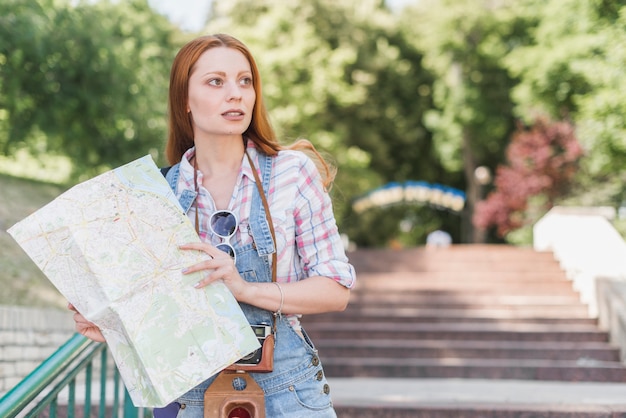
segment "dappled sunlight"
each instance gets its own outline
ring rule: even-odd
[[[51,183],[62,184],[67,183],[70,177],[71,169],[71,164],[69,158],[64,156],[43,156],[36,158],[26,150],[23,149],[16,152],[9,157],[0,155],[0,172],[8,175]]]

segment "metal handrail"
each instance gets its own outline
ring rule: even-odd
[[[93,368],[93,363],[100,353],[100,387],[98,411],[99,417],[104,417],[107,412],[106,395],[107,371],[107,346],[90,340],[77,333],[64,344],[12,389],[0,399],[0,417],[11,418],[18,416],[35,417],[47,407],[50,411],[49,417],[56,417],[58,406],[58,397],[61,391],[67,388],[68,392],[67,417],[73,418],[76,406],[76,378],[83,370],[85,374],[85,392],[83,417],[91,416]],[[135,408],[127,392],[124,387],[124,399],[120,402],[120,378],[118,370],[114,367],[113,378],[113,404],[108,416],[117,417],[121,406],[123,410],[123,418],[137,418],[144,412],[142,408]]]

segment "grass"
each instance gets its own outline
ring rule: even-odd
[[[65,190],[62,186],[0,174],[0,249],[0,286],[2,290],[0,294],[0,304],[43,307],[65,307],[65,300],[33,262],[6,231],[11,226],[51,201]]]

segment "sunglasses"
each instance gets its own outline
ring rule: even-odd
[[[225,210],[220,210],[212,214],[209,221],[210,230],[226,242],[220,243],[215,247],[225,252],[236,262],[236,256],[234,248],[230,243],[230,238],[234,235],[238,225],[237,218],[233,212]]]

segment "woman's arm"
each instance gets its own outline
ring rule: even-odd
[[[286,252],[278,248],[282,257],[278,259],[278,278],[280,289],[273,283],[246,282],[239,274],[232,261],[225,253],[206,243],[192,243],[183,245],[180,249],[204,251],[210,258],[186,269],[184,273],[205,271],[207,275],[195,286],[199,288],[221,279],[238,301],[274,312],[280,308],[282,288],[284,302],[281,312],[287,314],[305,314],[341,311],[346,308],[355,279],[354,268],[349,264],[335,221],[330,197],[323,187],[319,173],[312,161],[300,153],[282,153],[278,171],[286,181],[275,185],[276,191],[272,197],[275,213],[283,213],[287,216],[293,216],[292,220],[284,219],[285,224],[275,224],[278,243],[286,241]],[[284,266],[299,265],[298,271],[291,271]],[[274,220],[282,218],[278,215]]]
[[[320,276],[314,276],[292,283],[279,283],[280,289],[273,283],[251,283],[245,287],[239,296],[235,295],[238,300],[274,312],[280,308],[282,298],[283,303],[281,311],[284,314],[311,314],[338,311],[343,311],[347,307],[350,295],[350,290],[334,280]]]
[[[206,243],[191,243],[180,246],[181,249],[202,251],[212,257],[185,269],[183,273],[188,274],[199,271],[207,271],[207,276],[196,284],[195,288],[202,288],[215,281],[222,280],[233,294],[238,301],[250,304],[257,307],[274,312],[279,309],[281,302],[281,293],[277,285],[273,283],[250,283],[245,281],[238,272],[229,256],[220,250]],[[341,311],[346,308],[350,295],[350,290],[336,281],[322,276],[312,276],[293,283],[279,283],[283,293],[283,301],[282,314],[298,314],[321,313],[333,311]]]

